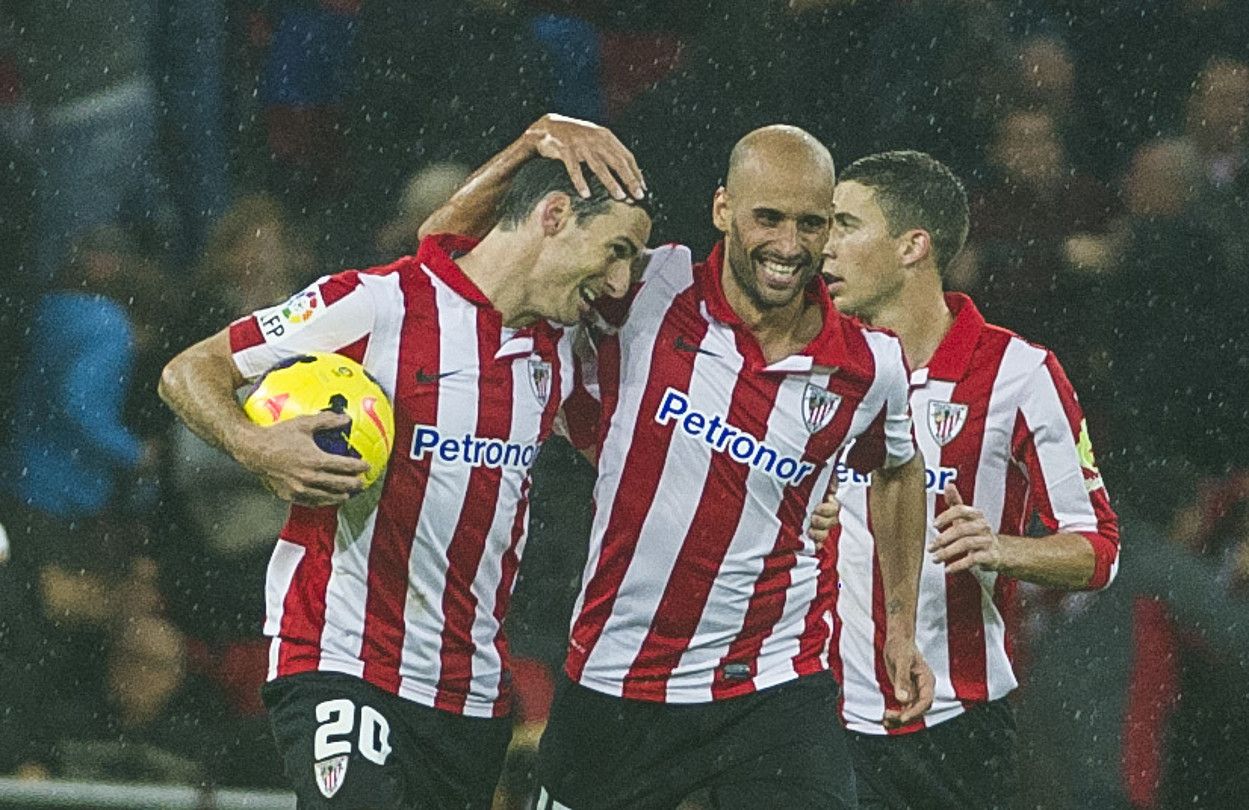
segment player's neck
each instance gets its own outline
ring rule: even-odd
[[[870,320],[871,325],[889,329],[899,336],[909,368],[915,369],[926,366],[953,323],[953,316],[945,302],[939,276],[934,272],[910,279],[893,299],[886,303]]]
[[[531,271],[535,263],[537,249],[518,236],[518,232],[502,231],[496,228],[489,233],[468,253],[455,260],[464,273],[482,292],[500,314],[505,326],[519,328],[535,322],[539,316],[529,305],[528,292],[532,286]]]
[[[807,302],[805,294],[800,292],[790,303],[780,307],[761,307],[735,282],[726,264],[722,284],[726,299],[733,310],[754,336],[769,363],[790,355],[804,348],[819,332],[822,321],[818,305]]]

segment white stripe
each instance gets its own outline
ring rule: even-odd
[[[1022,407],[1025,420],[1034,437],[1034,445],[1045,481],[1031,483],[1033,487],[1044,486],[1055,517],[1061,530],[1069,532],[1083,531],[1094,532],[1098,530],[1097,517],[1085,485],[1076,443],[1053,378],[1046,367],[1042,366],[1033,376],[1029,394]]]
[[[618,588],[612,612],[597,643],[586,662],[582,682],[594,689],[619,689],[620,674],[628,669],[641,649],[702,498],[690,497],[693,482],[706,482],[711,462],[711,446],[674,431],[651,505],[641,526],[633,559],[646,563],[629,565]],[[696,353],[687,397],[706,412],[728,414],[733,387],[723,385],[724,379],[732,379],[741,369],[744,359],[736,352],[731,331],[720,325],[710,326],[700,346],[714,346],[719,357]],[[703,660],[694,665],[704,672],[712,671],[716,663]],[[637,420],[653,419],[653,414],[640,413]],[[731,519],[730,514],[716,517]]]
[[[817,594],[819,573],[819,560],[814,543],[806,535],[806,519],[799,532],[802,546],[790,571],[790,579],[780,617],[767,633],[759,652],[755,685],[759,689],[791,679],[797,675],[793,659],[798,653],[808,611]],[[803,414],[803,397],[808,384],[818,388],[826,388],[830,376],[827,372],[818,374],[789,377],[782,382],[769,423],[769,431],[766,441],[773,447],[786,444],[783,429],[788,419],[792,429],[793,414]],[[777,493],[776,503],[767,513],[766,537],[770,543],[781,528],[776,516],[782,497],[788,489],[769,476],[762,476],[753,470],[747,486],[751,501],[760,489],[774,488]],[[804,513],[808,516],[823,498],[836,465],[829,464],[815,477]],[[802,457],[805,447],[792,447],[795,456]]]
[[[544,787],[540,788],[537,803],[535,810],[574,810],[570,806],[562,804],[554,799]]]
[[[631,308],[631,316],[618,336],[620,351],[620,375],[630,372],[629,378],[620,380],[618,403],[605,438],[598,465],[599,475],[594,488],[595,513],[587,562],[584,569],[582,585],[572,615],[574,624],[583,609],[586,587],[599,563],[603,537],[610,517],[638,419],[649,419],[651,415],[639,415],[638,411],[646,390],[657,338],[665,316],[675,297],[693,283],[692,267],[684,274],[684,286],[674,290],[671,284],[647,284],[638,295]]]
[[[340,508],[330,572],[325,595],[325,621],[321,638],[321,670],[341,672],[359,677],[363,676],[364,666],[361,654],[368,596],[368,566],[377,515],[376,502],[367,507],[369,500],[357,498]],[[404,308],[398,273],[382,276],[360,275],[360,283],[372,294],[371,300],[376,301],[375,328],[363,358],[363,365],[374,377],[393,402],[396,387],[399,347]],[[363,508],[369,508],[368,514],[362,516],[353,513]],[[384,482],[380,481],[375,486],[382,487]]]
[[[304,547],[286,540],[278,539],[271,555],[267,570],[265,590],[266,617],[263,628],[263,634],[274,639],[270,647],[270,657],[268,679],[277,678],[277,656],[279,651],[281,626],[284,613],[284,603],[290,588],[296,570],[306,551]]]
[[[449,565],[447,553],[474,466],[442,462],[436,454],[431,454],[429,475],[408,563],[409,586],[405,606],[405,635],[400,664],[400,695],[429,705],[434,701],[441,667],[441,636],[446,620],[442,607]],[[439,323],[439,373],[455,372],[439,381],[437,427],[442,436],[474,434],[477,426],[479,369],[476,307],[463,299],[432,273],[425,271],[434,289]]]

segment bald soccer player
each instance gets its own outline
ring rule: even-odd
[[[914,644],[916,591],[924,534],[923,466],[913,443],[905,364],[898,340],[837,314],[817,270],[830,225],[835,168],[827,150],[800,128],[773,126],[750,132],[732,151],[726,184],[715,192],[711,216],[724,238],[704,262],[693,263],[689,249],[675,244],[646,254],[624,323],[598,343],[596,360],[582,373],[598,405],[596,507],[589,556],[576,608],[565,669],[570,682],[557,698],[540,750],[538,808],[674,808],[689,795],[706,790],[716,808],[854,808],[853,776],[843,734],[836,724],[838,691],[828,661],[837,578],[835,558],[803,533],[810,515],[828,488],[839,452],[853,441],[846,463],[874,476],[873,516],[879,532],[881,582],[888,621],[885,664],[901,709],[889,722],[908,724],[931,703],[931,677]],[[499,161],[432,218],[427,228],[481,229],[514,168]]]

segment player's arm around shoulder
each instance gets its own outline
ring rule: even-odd
[[[247,381],[233,359],[228,328],[182,351],[164,367],[157,390],[161,398],[199,437],[224,451],[257,476],[280,498],[312,506],[339,504],[361,489],[360,475],[368,468],[363,461],[323,452],[313,440],[314,431],[344,427],[349,417],[329,412],[299,417],[264,428],[249,421],[234,394]]]
[[[1031,494],[1029,506],[1051,533],[1038,538],[998,534],[974,504],[967,504],[952,483],[944,493],[948,508],[934,520],[939,535],[930,548],[936,561],[945,563],[947,573],[975,567],[1003,573],[1016,579],[1065,590],[1093,590],[1108,587],[1117,572],[1119,549],[1118,519],[1111,507],[1102,477],[1097,468],[1088,427],[1071,384],[1053,353],[1048,352],[1026,381],[1019,408],[1027,432],[1012,450],[1014,458],[1027,469]]]

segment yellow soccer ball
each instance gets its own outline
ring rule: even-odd
[[[273,367],[262,376],[255,389],[244,402],[244,411],[255,424],[267,426],[295,417],[329,410],[349,415],[352,421],[345,429],[317,431],[314,435],[317,445],[327,452],[360,458],[370,465],[370,470],[362,476],[365,487],[370,486],[383,475],[394,441],[394,419],[392,405],[383,389],[356,361],[338,354],[314,352],[289,359]]]

